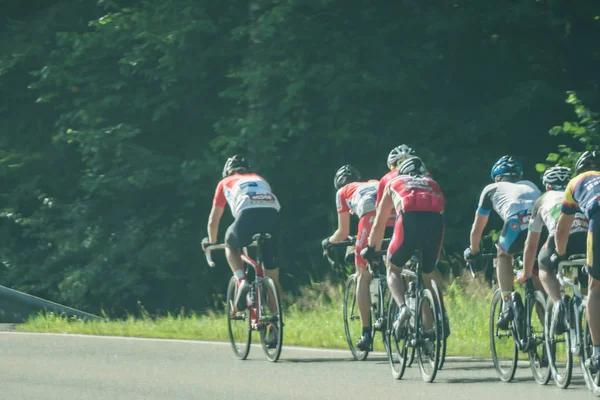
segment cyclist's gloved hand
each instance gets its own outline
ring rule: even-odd
[[[562,261],[566,260],[567,259],[566,254],[560,255],[557,253],[556,249],[554,249],[550,257],[550,263],[551,268],[556,269],[558,268],[558,264]]]
[[[321,244],[324,251],[328,250],[332,245],[330,241],[329,242],[329,237],[328,237],[324,239],[323,240]]]
[[[467,261],[472,261],[477,257],[479,253],[473,253],[469,245],[464,251],[464,259]]]
[[[203,251],[206,251],[206,248],[211,245],[211,244],[208,237],[206,237],[202,239],[201,244]]]
[[[372,261],[375,255],[375,248],[370,246],[368,246],[361,250],[360,254],[364,259],[368,261]]]

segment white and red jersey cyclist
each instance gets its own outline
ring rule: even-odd
[[[276,196],[272,193],[270,185],[260,176],[255,173],[242,173],[228,176],[221,180],[217,186],[213,200],[213,205],[220,207],[224,207],[226,203],[229,204],[233,217],[236,219],[243,210],[254,208],[273,208],[279,211],[281,207]]]

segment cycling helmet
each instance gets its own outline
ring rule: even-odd
[[[388,156],[387,161],[387,165],[390,170],[392,170],[399,165],[399,163],[405,160],[409,156],[414,153],[414,150],[404,144],[396,147],[392,149]]]
[[[511,156],[505,155],[498,160],[493,166],[491,172],[491,177],[493,181],[498,176],[506,176],[520,178],[522,177],[522,168],[520,162],[515,159]]]
[[[595,170],[600,169],[600,151],[595,150],[593,151],[586,151],[580,156],[575,165],[575,170],[577,174],[591,170]]]
[[[235,155],[232,157],[228,158],[225,164],[223,169],[222,176],[224,178],[232,174],[241,170],[245,170],[249,169],[249,165],[244,157],[239,155]]]
[[[355,182],[361,179],[361,175],[360,175],[359,171],[350,165],[345,165],[339,168],[335,175],[334,180],[334,184],[335,188],[339,190],[341,188],[347,184],[353,182]]]
[[[426,175],[427,171],[424,162],[418,157],[414,156],[407,159],[401,163],[398,167],[398,175]]]
[[[559,166],[555,166],[545,171],[543,175],[542,180],[544,186],[549,186],[554,189],[564,189],[567,185],[570,179],[571,173],[570,168]]]

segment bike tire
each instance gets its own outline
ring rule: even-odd
[[[551,369],[547,362],[544,361],[544,355],[548,356],[546,342],[545,325],[546,300],[541,291],[533,291],[532,301],[528,302],[530,309],[528,310],[529,320],[527,324],[528,339],[530,344],[528,354],[530,368],[536,382],[542,385],[546,385],[551,377]]]
[[[356,301],[356,295],[357,277],[355,272],[349,276],[346,282],[344,292],[344,298],[343,311],[344,325],[347,342],[350,351],[354,359],[358,361],[362,361],[366,359],[369,353],[368,351],[361,351],[354,346],[357,340],[362,334],[362,326],[360,322],[360,318]]]
[[[550,297],[547,302],[545,314],[545,329],[547,333],[546,342],[546,352],[548,357],[548,361],[552,374],[553,379],[557,386],[564,389],[568,387],[570,383],[572,375],[573,357],[572,358],[570,334],[566,332],[561,335],[557,334],[553,322],[553,309],[555,303]],[[559,363],[557,354],[563,353],[564,348],[565,363]],[[560,345],[557,343],[565,343]]]
[[[407,349],[408,343],[406,334],[399,337],[397,337],[394,331],[392,321],[396,320],[398,313],[398,307],[392,296],[390,296],[387,317],[388,324],[385,330],[386,350],[393,378],[398,380],[401,379],[404,374],[407,364]]]
[[[424,289],[418,303],[415,315],[416,319],[416,325],[417,353],[422,379],[426,382],[430,383],[434,381],[438,370],[440,354],[441,340],[439,327],[441,323],[440,318],[440,312],[438,308],[438,304],[433,295],[428,289]],[[433,327],[425,331],[424,327],[423,314],[422,310],[425,305],[429,308],[432,314]],[[426,354],[425,347],[429,347],[429,343],[433,347],[429,349],[429,354]]]
[[[235,298],[237,286],[237,281],[235,277],[231,277],[228,286],[226,301],[226,312],[228,328],[228,333],[233,352],[238,359],[245,360],[249,354],[252,336],[250,313],[250,308],[248,308],[242,312],[234,312],[235,308]],[[239,337],[236,339],[236,333],[239,333]]]
[[[518,358],[518,348],[512,334],[512,329],[509,325],[509,330],[505,331],[497,330],[496,322],[502,309],[502,298],[500,290],[498,288],[494,293],[491,303],[490,312],[489,327],[490,343],[493,363],[500,380],[506,382],[510,382],[514,377],[517,368]]]
[[[260,301],[257,306],[261,307],[260,333],[260,337],[263,350],[267,359],[272,362],[277,362],[281,354],[283,345],[284,317],[279,294],[275,283],[270,277],[264,277],[260,284],[261,286],[257,291],[260,295]],[[275,347],[271,347],[266,341],[271,331],[275,332],[273,335],[276,341]]]
[[[434,296],[437,300],[439,311],[439,315],[441,331],[440,342],[441,341],[439,362],[438,369],[441,370],[445,362],[446,355],[447,349],[447,341],[444,323],[445,313],[445,309],[443,303],[443,299],[440,291],[436,282],[432,279],[431,281],[435,296]]]
[[[583,336],[582,347],[582,355],[580,359],[581,367],[587,387],[592,392],[595,397],[600,397],[600,372],[593,374],[585,367],[585,361],[592,356],[593,350],[593,346],[592,344],[588,321],[586,317],[582,325],[583,327],[582,338]],[[585,314],[583,312],[582,318]]]

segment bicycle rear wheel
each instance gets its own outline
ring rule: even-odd
[[[489,326],[490,344],[494,366],[500,379],[505,382],[509,382],[513,379],[517,367],[518,357],[518,349],[512,334],[512,326],[506,331],[499,330],[495,324],[502,310],[502,298],[500,290],[498,288],[493,295],[491,304]]]
[[[428,289],[424,289],[420,298],[416,313],[416,324],[417,352],[422,379],[426,382],[433,382],[436,376],[438,370],[441,346],[440,327],[441,322],[439,318],[440,314],[437,301],[435,301],[432,294]]]
[[[352,274],[348,278],[346,282],[344,293],[343,315],[344,319],[344,325],[348,346],[355,360],[360,361],[365,360],[368,355],[369,351],[362,351],[356,348],[355,344],[362,334],[362,327],[359,314],[356,296],[357,280],[356,274]]]
[[[549,366],[545,332],[545,320],[546,300],[543,294],[539,291],[535,291],[529,303],[530,309],[528,313],[529,317],[528,326],[529,348],[528,355],[531,369],[535,380],[540,384],[544,385],[548,383],[551,373],[551,369]]]
[[[569,332],[558,334],[553,323],[553,310],[555,302],[550,298],[548,298],[545,314],[545,331],[547,332],[546,345],[546,353],[548,357],[549,366],[552,372],[552,376],[557,386],[564,389],[570,384],[572,373],[572,363],[571,342]]]
[[[445,362],[447,347],[447,341],[444,321],[447,317],[445,314],[445,308],[444,308],[442,295],[435,280],[432,279],[431,281],[435,296],[437,300],[439,312],[440,326],[440,353],[438,369],[442,369]]]
[[[280,301],[280,297],[275,284],[271,278],[265,277],[261,282],[260,290],[256,290],[260,293],[260,303],[258,303],[259,311],[260,337],[263,349],[268,360],[274,362],[278,360],[282,351],[284,322],[283,321],[283,314]]]
[[[238,312],[235,309],[235,298],[237,286],[237,281],[235,277],[231,277],[228,286],[226,301],[227,301],[226,310],[228,330],[231,346],[236,357],[242,360],[246,359],[250,350],[251,338],[251,333],[250,308],[248,308],[244,311]]]
[[[401,379],[405,371],[407,363],[407,341],[405,332],[403,332],[397,336],[393,327],[393,323],[396,319],[399,311],[398,307],[392,296],[390,296],[387,318],[388,323],[384,332],[385,339],[387,343],[386,347],[388,359],[390,363],[392,376],[396,379]]]

